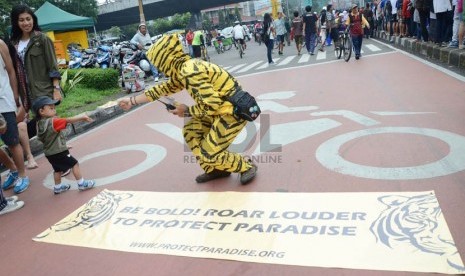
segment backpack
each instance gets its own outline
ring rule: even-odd
[[[385,8],[388,14],[392,14],[392,5],[390,0],[386,0]]]

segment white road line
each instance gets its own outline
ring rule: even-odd
[[[238,71],[235,73],[240,73],[245,72],[251,69],[259,64],[263,62],[264,61],[259,61],[255,62]]]
[[[269,67],[269,63],[268,62],[264,62],[266,63],[261,66],[255,69],[257,70],[261,69],[265,69],[265,68]],[[276,64],[279,59],[280,61],[280,58],[273,59],[273,60]]]
[[[296,57],[294,54],[293,56],[289,56],[284,59],[279,65],[279,66],[283,66],[286,65]]]
[[[323,51],[325,52],[318,51],[317,55],[316,60],[319,60],[326,59],[326,54],[327,50]]]
[[[230,66],[225,66],[227,67],[222,67],[223,69],[227,70],[232,67]]]
[[[235,66],[228,70],[229,72],[233,72],[233,71],[237,70],[246,65],[246,63],[242,64],[240,64]]]
[[[310,57],[310,55],[308,54],[303,54],[299,60],[298,63],[305,63],[309,61]]]
[[[379,51],[380,51],[382,50],[378,47],[372,44],[365,44],[367,45],[363,45],[365,46],[370,50],[374,52]]]

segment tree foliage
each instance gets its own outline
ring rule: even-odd
[[[205,30],[211,30],[213,28],[213,24],[211,19],[207,14],[203,14],[202,24],[202,28]]]
[[[0,32],[3,36],[6,34],[6,30],[7,26],[11,25],[9,16],[11,12],[12,7],[17,4],[25,3],[34,10],[38,9],[47,1],[61,9],[72,14],[79,15],[77,16],[91,17],[96,21],[98,13],[97,0],[30,0],[26,1],[20,0],[0,0]]]

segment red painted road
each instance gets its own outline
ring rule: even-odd
[[[417,167],[437,162],[443,158],[452,158],[465,149],[455,139],[444,141],[449,136],[465,138],[465,127],[463,117],[465,110],[465,83],[400,53],[390,54],[366,57],[356,62],[338,62],[271,72],[239,78],[244,88],[259,98],[264,111],[260,122],[260,130],[271,126],[271,143],[284,144],[279,152],[261,154],[257,179],[249,185],[241,187],[237,175],[198,186],[193,179],[203,171],[190,158],[191,154],[176,140],[167,136],[168,130],[161,127],[182,127],[183,120],[166,112],[160,102],[146,105],[71,141],[73,155],[80,161],[84,176],[101,179],[132,168],[146,159],[145,151],[120,151],[81,161],[91,154],[131,145],[150,144],[166,149],[166,155],[156,166],[129,178],[115,181],[106,179],[110,183],[85,192],[72,191],[56,196],[42,184],[52,169],[45,158],[38,159],[39,169],[28,171],[33,185],[19,197],[26,202],[25,207],[19,211],[0,217],[0,234],[2,253],[0,264],[2,275],[349,275],[414,275],[412,273],[288,266],[158,255],[150,255],[100,250],[33,242],[32,238],[76,209],[104,189],[140,191],[187,192],[199,191],[312,192],[435,191],[459,252],[465,259],[465,225],[463,213],[465,209],[465,166],[449,170],[433,165],[433,175],[425,175],[420,172],[394,172],[394,167]],[[331,157],[330,150],[335,148],[346,165],[334,165],[335,155],[325,162],[325,154]],[[257,149],[260,138],[250,136],[252,145],[247,146],[246,153],[251,155]],[[371,175],[363,166],[369,166],[384,169]],[[175,96],[178,101],[190,102],[186,93]],[[308,131],[317,119],[320,124],[312,135]],[[344,143],[329,139],[339,136],[348,138]],[[380,133],[367,135],[367,129],[378,129]],[[158,131],[149,126],[158,123]],[[412,129],[424,134],[408,133]],[[267,146],[263,141],[260,149]],[[378,112],[405,112],[401,113],[382,113]],[[254,127],[248,129],[253,134]]]

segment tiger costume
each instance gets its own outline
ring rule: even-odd
[[[196,181],[200,183],[227,176],[233,173],[241,173],[241,183],[245,184],[251,181],[255,176],[257,169],[256,165],[246,159],[241,155],[227,150],[230,145],[248,122],[233,115],[233,105],[226,99],[242,88],[237,80],[226,71],[217,65],[198,59],[194,59],[184,53],[181,43],[176,35],[167,35],[158,40],[147,52],[147,56],[150,62],[166,75],[170,79],[166,82],[155,86],[145,91],[145,95],[149,101],[154,101],[163,96],[168,96],[186,89],[196,103],[187,110],[187,115],[192,117],[185,125],[183,129],[183,135],[186,142],[198,161],[205,173],[197,177]]]

